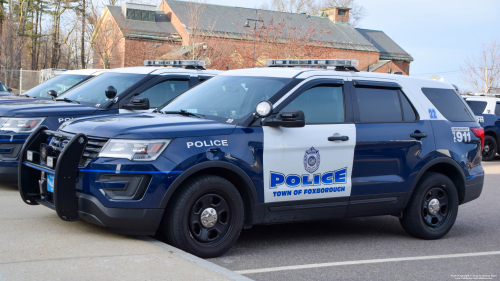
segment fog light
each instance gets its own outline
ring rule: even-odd
[[[33,162],[33,151],[27,151],[27,160]]]
[[[104,174],[99,179],[97,183],[101,185],[101,189],[110,199],[117,200],[138,200],[142,198],[151,180],[151,175],[110,175]]]

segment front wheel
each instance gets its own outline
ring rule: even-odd
[[[456,188],[452,181],[445,175],[438,173],[432,172],[425,174],[415,189],[408,205],[404,211],[403,216],[400,220],[401,225],[407,233],[415,237],[429,240],[442,238],[450,231],[457,217],[459,200]]]
[[[242,199],[234,185],[222,177],[211,175],[201,175],[190,180],[180,187],[181,191],[172,198],[164,216],[160,228],[160,234],[165,237],[169,244],[203,258],[210,258],[220,256],[229,250],[238,238],[242,228],[244,219],[244,208]]]
[[[482,160],[485,161],[489,161],[493,160],[496,154],[498,148],[497,147],[497,143],[495,139],[491,136],[485,136],[484,139],[484,147],[482,153]]]

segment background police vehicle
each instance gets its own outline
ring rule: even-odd
[[[76,70],[66,71],[61,74],[42,83],[18,96],[12,94],[0,97],[0,105],[6,103],[28,102],[32,102],[34,98],[44,100],[50,100],[54,98],[54,96],[59,96],[73,87],[97,75],[101,74],[105,70],[93,69],[84,69],[82,70]]]
[[[7,88],[0,80],[0,98],[4,96],[13,96],[12,91],[12,89],[11,88]]]
[[[481,159],[483,132],[465,102],[450,84],[395,75],[356,72],[357,61],[341,60],[269,60],[270,67],[227,71],[181,95],[160,109],[159,113],[87,118],[68,122],[56,132],[40,126],[25,144],[19,166],[19,189],[24,202],[33,205],[40,204],[55,209],[60,218],[69,221],[81,219],[128,234],[161,234],[168,243],[202,257],[213,257],[223,254],[235,243],[242,228],[252,225],[375,215],[397,215],[408,234],[425,239],[438,239],[447,234],[455,222],[459,205],[477,198],[481,193],[484,177]],[[336,70],[280,67],[294,65],[337,66]]]
[[[104,115],[109,114],[151,111],[188,89],[213,76],[221,71],[205,70],[203,61],[161,61],[162,65],[169,63],[176,67],[133,67],[109,70],[81,84],[53,100],[33,100],[29,102],[4,104],[0,106],[0,179],[6,181],[17,180],[18,157],[22,146],[28,136],[39,126],[45,126],[55,131],[63,122],[71,119],[93,115]]]
[[[477,120],[484,129],[485,136],[484,139],[484,148],[482,154],[482,161],[491,161],[499,151],[500,147],[500,98],[490,97],[467,97],[466,101],[469,106],[475,115]]]

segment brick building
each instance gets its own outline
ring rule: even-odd
[[[163,0],[158,7],[148,5],[124,3],[120,6],[106,6],[94,36],[94,67],[104,67],[103,60],[110,68],[142,65],[144,60],[159,58],[180,59],[204,59],[211,63],[211,68],[237,68],[263,64],[266,58],[284,57],[297,58],[341,58],[359,60],[359,70],[390,73],[400,71],[404,74],[409,75],[409,65],[414,59],[382,31],[354,28],[347,23],[349,19],[349,9],[336,7],[321,10],[320,15],[295,14],[263,10],[171,0]],[[297,44],[308,45],[300,49]]]

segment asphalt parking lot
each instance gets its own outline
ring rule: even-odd
[[[208,260],[255,280],[465,280],[500,280],[500,184],[500,156],[493,161],[483,163],[486,173],[486,180],[481,197],[460,207],[457,221],[448,235],[439,240],[429,241],[413,238],[406,234],[399,223],[398,218],[389,216],[342,219],[327,221],[266,226],[259,226],[243,231],[236,245],[222,257]]]
[[[316,222],[262,226],[243,231],[236,245],[225,255],[208,261],[254,280],[482,280],[500,280],[500,205],[498,201],[500,197],[500,156],[493,161],[483,163],[486,173],[486,181],[481,198],[460,207],[458,218],[452,231],[441,240],[427,241],[411,237],[403,231],[397,218],[392,216],[344,219]],[[52,210],[39,206],[35,207],[27,206],[21,201],[15,188],[0,185],[0,280],[57,280],[69,275],[79,280],[100,280],[118,277],[122,280],[207,280],[226,280],[230,275],[224,276],[172,253],[171,249],[163,249],[158,241],[147,243],[144,238],[119,235],[107,229],[80,221],[71,223],[61,221]]]

